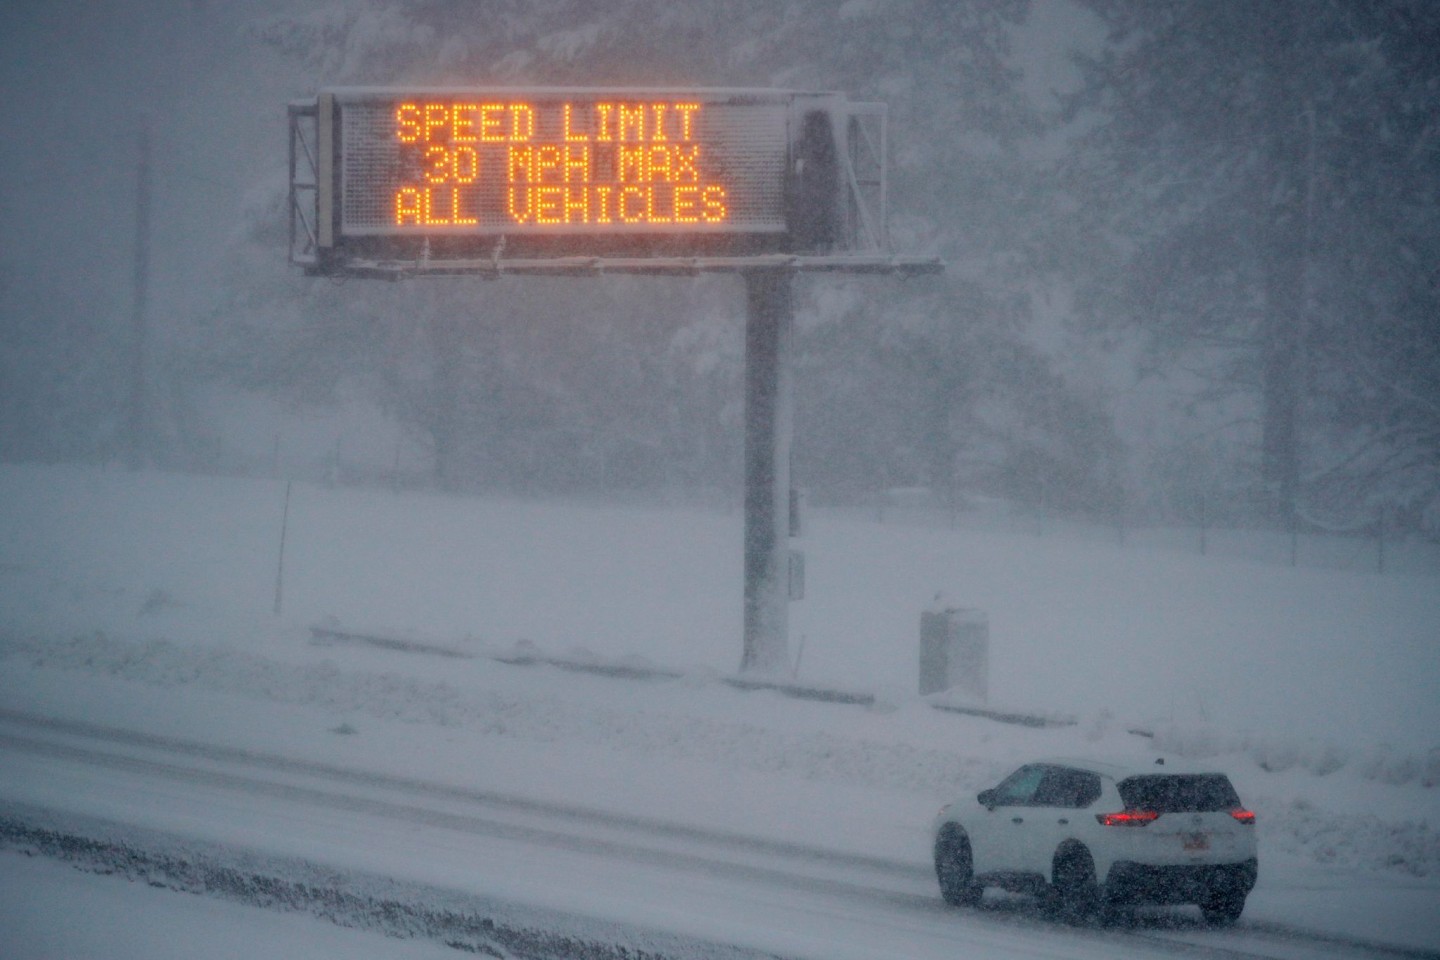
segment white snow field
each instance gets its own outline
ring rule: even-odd
[[[513,905],[790,956],[1168,956],[1185,946],[1259,956],[1364,956],[1369,943],[1440,955],[1440,576],[1319,569],[1029,533],[889,525],[815,511],[806,534],[808,597],[791,609],[798,682],[879,693],[871,706],[808,701],[725,684],[740,659],[740,518],[738,513],[586,506],[292,486],[279,613],[275,613],[284,483],[32,466],[0,468],[0,821],[40,817],[262,858],[292,857],[348,875],[379,876]],[[1025,758],[1076,755],[1178,756],[1226,769],[1259,819],[1262,878],[1237,929],[1208,931],[1182,908],[1131,931],[1067,931],[1002,898],[977,911],[944,910],[928,873],[929,817],[952,794],[978,791]],[[1,840],[0,955],[11,957],[429,956],[444,948],[77,871],[45,857],[36,840]],[[989,614],[992,705],[1077,722],[1034,729],[936,710],[915,694],[919,615],[937,596]],[[627,679],[514,660],[516,651],[573,663],[664,667],[664,676]],[[398,643],[314,636],[314,626]]]

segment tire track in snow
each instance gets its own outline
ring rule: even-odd
[[[47,732],[96,743],[139,748],[173,756],[192,757],[254,771],[293,774],[323,782],[402,791],[408,794],[555,819],[558,823],[580,824],[633,832],[636,836],[691,841],[720,848],[743,850],[800,862],[863,870],[905,880],[930,879],[930,870],[907,862],[843,852],[696,826],[483,790],[457,787],[412,778],[355,769],[241,749],[164,737],[81,722],[37,716],[0,708],[0,732],[6,725],[32,732]],[[156,760],[156,772],[168,772],[170,765]],[[195,768],[175,768],[170,772],[183,778],[180,771]],[[100,760],[112,755],[92,750]],[[276,790],[294,789],[274,783]]]

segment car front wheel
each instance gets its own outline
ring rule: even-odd
[[[969,841],[955,825],[947,825],[937,840],[934,855],[936,872],[943,899],[952,906],[974,906],[980,902],[984,888],[974,881],[972,856]]]

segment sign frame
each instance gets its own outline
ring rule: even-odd
[[[457,275],[738,272],[753,269],[901,273],[931,273],[941,269],[937,258],[901,258],[891,255],[886,227],[888,130],[885,104],[852,102],[841,93],[747,88],[554,88],[345,87],[322,89],[314,99],[290,103],[289,260],[310,275],[384,277]],[[701,105],[698,113],[751,108],[769,112],[778,128],[769,132],[776,154],[769,159],[769,175],[777,179],[765,213],[772,221],[758,228],[708,223],[694,230],[588,226],[546,230],[518,225],[511,229],[356,229],[346,210],[347,135],[354,144],[356,118],[366,105],[416,102],[457,103],[593,104],[599,102]]]
[[[785,104],[784,156],[779,171],[785,229],[742,232],[618,234],[590,231],[547,236],[496,234],[354,237],[344,230],[342,171],[347,97],[421,95],[423,88],[337,88],[289,105],[289,260],[311,276],[396,279],[464,275],[494,279],[506,274],[595,276],[610,273],[690,275],[706,272],[739,273],[746,288],[744,602],[742,674],[782,676],[791,670],[788,652],[788,606],[799,565],[792,557],[790,452],[793,414],[794,275],[809,271],[911,275],[942,273],[945,265],[937,258],[894,256],[886,229],[887,179],[887,117],[884,103],[852,103],[842,94],[776,90],[598,90],[553,88],[428,91],[440,96],[625,96],[654,101],[683,96],[714,103],[726,97]]]

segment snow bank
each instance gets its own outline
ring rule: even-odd
[[[526,956],[541,960],[580,957],[602,960],[709,958],[716,960],[763,960],[768,954],[610,922],[590,921],[571,915],[349,870],[340,871],[295,857],[268,856],[220,845],[74,815],[62,816],[23,807],[0,809],[0,848],[60,859],[84,871],[115,875],[159,889],[202,895],[279,912],[307,914],[340,926],[379,933],[407,943],[398,952],[392,942],[386,955],[431,955],[409,947],[416,941],[492,957]],[[368,946],[356,939],[346,947]],[[135,937],[124,923],[125,939]]]

